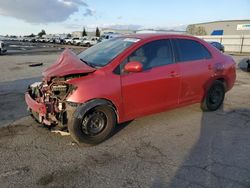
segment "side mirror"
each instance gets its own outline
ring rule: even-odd
[[[125,65],[124,70],[126,72],[141,72],[143,70],[143,66],[140,62],[134,61],[132,62],[130,62]]]

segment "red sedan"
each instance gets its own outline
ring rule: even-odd
[[[30,85],[25,95],[26,102],[30,111],[38,121],[48,126],[60,126],[68,130],[75,141],[91,144],[97,144],[109,137],[117,124],[147,115],[195,103],[201,103],[201,109],[208,111],[213,111],[218,109],[222,104],[224,99],[225,93],[233,87],[236,78],[235,67],[235,63],[231,57],[221,53],[211,45],[200,39],[191,36],[167,34],[143,34],[139,35],[129,35],[108,40],[100,43],[84,51],[77,56],[69,50],[65,50],[55,63],[43,72],[43,81]]]

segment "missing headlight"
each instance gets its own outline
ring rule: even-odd
[[[52,92],[57,96],[65,96],[66,95],[68,90],[68,86],[66,85],[53,85],[51,88]]]

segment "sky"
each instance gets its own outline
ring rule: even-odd
[[[36,34],[45,28],[46,33],[70,33],[73,31],[80,31],[84,26],[89,31],[94,30],[97,26],[101,28],[132,29],[171,29],[184,30],[188,24],[221,20],[227,20],[250,19],[250,0],[163,0],[103,0],[0,0],[0,35],[27,35],[32,33]]]

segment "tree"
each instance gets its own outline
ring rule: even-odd
[[[205,28],[201,26],[200,26],[196,29],[196,33],[194,34],[199,35],[206,35],[207,34]]]
[[[194,25],[189,25],[186,30],[187,32],[188,33],[192,35],[207,35],[207,33],[204,27],[203,26],[199,26],[197,27]]]
[[[35,35],[33,33],[27,36],[28,37],[35,37]]]
[[[96,29],[96,37],[100,37],[100,31],[98,27]]]
[[[83,28],[82,37],[87,36],[87,34],[85,28]]]
[[[44,35],[46,35],[46,33],[44,29],[42,29],[41,32],[38,33],[38,36],[41,37]]]
[[[188,25],[186,30],[187,32],[188,33],[192,35],[196,34],[195,33],[195,25]]]
[[[72,36],[69,32],[67,35],[67,38],[71,38]]]

